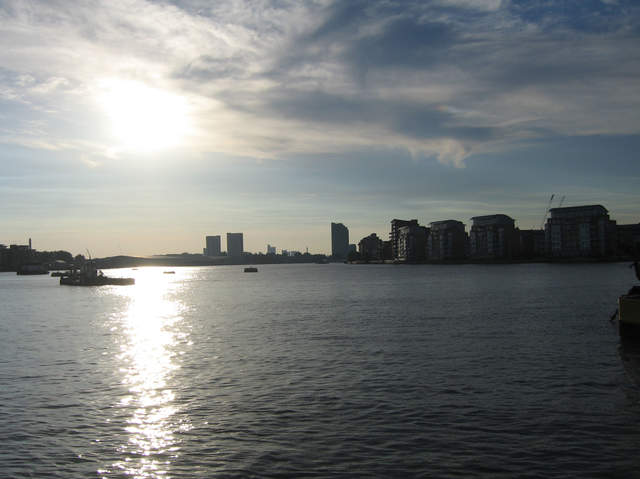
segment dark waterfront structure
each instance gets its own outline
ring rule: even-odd
[[[25,264],[33,260],[33,253],[29,245],[19,245],[13,244],[8,247],[4,245],[0,245],[0,270],[7,271],[17,271],[21,265]]]
[[[360,259],[367,261],[372,260],[383,260],[383,242],[374,232],[372,234],[364,238],[359,242],[358,247],[358,251],[360,255]]]
[[[391,240],[392,256],[393,259],[397,259],[399,256],[399,250],[400,228],[406,226],[413,226],[418,227],[419,225],[417,219],[408,220],[394,219],[391,222],[391,231],[389,237],[390,242]]]
[[[520,230],[519,232],[520,248],[519,257],[525,259],[541,258],[545,256],[545,234],[544,230],[538,230],[531,229],[529,230]]]
[[[636,258],[640,258],[640,223],[637,224],[617,225],[617,252],[622,255],[627,255]]]
[[[469,236],[469,256],[473,259],[511,259],[519,255],[519,244],[518,231],[515,227],[515,220],[508,216],[503,214],[495,214],[493,215],[477,216],[470,219],[473,221]]]
[[[346,259],[349,252],[349,232],[347,227],[341,223],[335,223],[331,222],[331,254],[334,258],[341,259]]]
[[[545,226],[545,236],[547,255],[554,258],[603,257],[614,256],[616,248],[616,223],[609,218],[608,212],[602,205],[587,205],[571,207],[555,208],[550,209],[550,216]]]
[[[446,220],[429,223],[431,228],[427,243],[428,259],[431,261],[437,261],[463,259],[466,257],[466,252],[467,236],[465,230],[465,226],[462,222],[455,220]]]
[[[206,236],[206,241],[205,256],[211,256],[215,257],[221,255],[221,238],[219,234],[214,236]]]
[[[230,257],[241,257],[244,251],[243,248],[243,233],[227,233],[227,255]]]
[[[410,263],[426,261],[427,253],[427,241],[430,234],[429,228],[415,224],[409,224],[398,228],[398,236],[397,255],[395,259],[398,261]]]

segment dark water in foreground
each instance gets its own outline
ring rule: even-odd
[[[0,275],[0,477],[347,477],[640,477],[640,361],[634,350],[621,346],[615,327],[608,322],[618,295],[630,288],[634,275],[622,264],[586,265],[416,266],[262,265],[258,274],[244,274],[240,266],[178,269],[173,276],[158,268],[111,271],[112,275],[137,276],[135,287],[74,288],[58,286],[56,278]]]

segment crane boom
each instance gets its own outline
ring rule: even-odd
[[[544,228],[544,224],[548,213],[550,209],[552,203],[555,196],[555,194],[552,194],[550,198],[546,208],[544,214],[540,227],[541,230],[545,229]]]

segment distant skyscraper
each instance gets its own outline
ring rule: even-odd
[[[241,257],[244,251],[243,246],[243,233],[227,233],[227,255],[231,257]]]
[[[349,233],[347,228],[341,223],[335,223],[331,222],[331,236],[332,252],[332,256],[336,258],[346,258],[348,253],[349,243]]]
[[[215,236],[206,236],[206,243],[205,254],[208,256],[220,256],[221,250],[221,238],[219,234]]]
[[[276,253],[276,247],[268,244],[267,247],[267,254],[271,254],[275,255]]]

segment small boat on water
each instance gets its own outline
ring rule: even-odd
[[[245,273],[257,273],[258,271],[259,270],[255,267],[245,267],[244,270]]]
[[[634,285],[628,293],[619,297],[618,306],[619,332],[621,336],[630,337],[635,337],[640,338],[640,287]]]
[[[175,271],[164,271],[163,274],[175,274]]]
[[[618,308],[617,313],[619,325],[619,330],[621,337],[632,338],[640,338],[640,286],[634,285],[626,294],[619,297],[618,302]],[[635,269],[636,278],[640,281],[640,263],[635,261],[629,266]]]
[[[60,285],[81,286],[92,286],[115,285],[131,285],[135,284],[135,278],[115,278],[104,275],[102,271],[98,270],[93,262],[89,261],[83,265],[80,269],[74,269],[69,271],[60,277]]]

